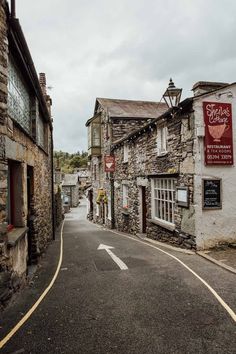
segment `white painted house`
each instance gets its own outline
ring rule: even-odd
[[[209,93],[198,92],[203,84],[194,86],[194,94],[203,94],[193,99],[193,107],[195,119],[195,130],[196,134],[195,145],[195,165],[194,188],[195,226],[196,243],[198,248],[209,248],[220,243],[236,243],[236,169],[235,165],[236,161],[236,82]],[[203,179],[214,180],[220,179],[221,197],[221,206],[217,208],[204,209],[203,200]],[[205,161],[205,154],[207,154],[206,135],[208,128],[204,121],[204,114],[203,105],[207,103],[211,103],[214,105],[209,105],[209,115],[211,115],[212,124],[216,125],[222,130],[215,134],[215,138],[212,136],[214,142],[213,146],[222,146],[222,148],[215,148],[215,152],[209,151],[210,158],[217,160],[211,164]],[[222,106],[231,109],[231,114],[227,111],[219,111]],[[222,143],[222,139],[228,134],[227,138],[230,145]],[[218,155],[224,155],[224,161],[218,161]],[[229,119],[232,119],[232,135],[230,125]],[[229,148],[223,148],[223,146],[232,146]],[[232,136],[232,144],[230,142]]]

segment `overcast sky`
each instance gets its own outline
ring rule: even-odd
[[[87,132],[84,123],[92,116],[96,97],[159,101],[172,76],[176,86],[183,88],[183,97],[192,96],[191,89],[194,83],[201,80],[231,82],[235,82],[236,58],[235,34],[236,30],[236,0],[82,0],[16,0],[16,11],[29,46],[37,72],[45,72],[47,76],[47,85],[54,88],[49,92],[53,100],[54,140],[55,149],[70,152],[87,150]]]

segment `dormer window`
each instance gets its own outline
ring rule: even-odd
[[[126,163],[128,162],[129,152],[129,145],[126,143],[124,143],[123,150],[123,162]]]
[[[168,131],[166,126],[157,129],[157,154],[158,156],[162,156],[166,154],[167,154],[168,150],[167,143],[167,139]]]

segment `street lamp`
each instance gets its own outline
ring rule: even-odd
[[[170,108],[177,107],[180,101],[181,97],[182,89],[176,88],[172,80],[172,78],[170,78],[169,86],[168,87],[163,95],[163,98],[165,102],[168,106]]]

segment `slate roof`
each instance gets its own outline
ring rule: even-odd
[[[62,182],[62,186],[73,186],[77,185],[78,181],[78,175],[76,174],[65,174]]]
[[[77,174],[79,178],[86,178],[90,177],[90,174],[88,170],[82,170],[77,173]]]
[[[96,110],[99,102],[103,108],[107,110],[110,117],[116,118],[155,118],[164,113],[168,108],[166,104],[161,102],[141,101],[129,100],[117,99],[101,98],[97,98],[95,108],[95,113],[96,115]]]

